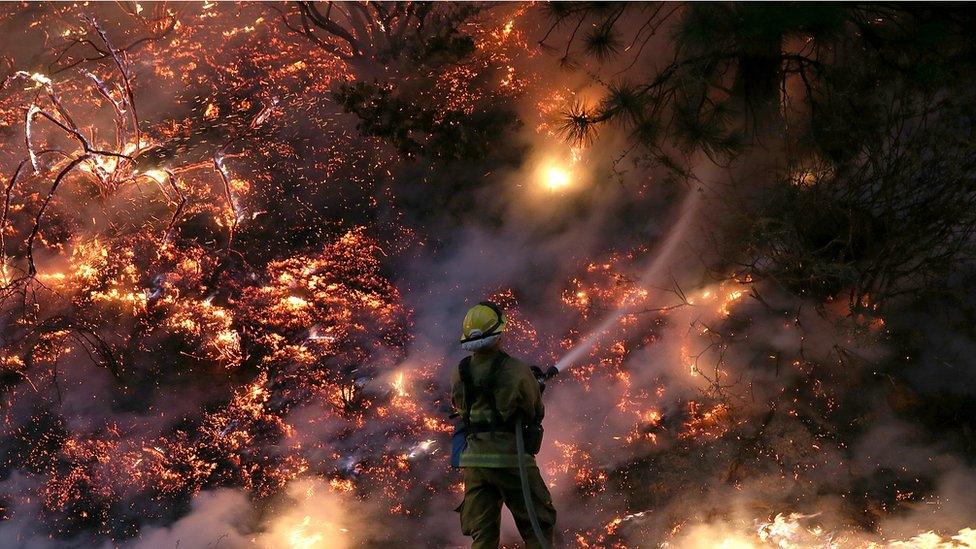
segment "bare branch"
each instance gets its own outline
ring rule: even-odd
[[[33,244],[39,231],[42,217],[55,193],[66,176],[83,161],[91,157],[87,154],[78,157],[63,168],[54,180],[52,186],[42,202],[41,207],[35,217],[34,223],[27,239],[27,247],[28,277],[33,277],[37,271],[34,263],[33,252]]]

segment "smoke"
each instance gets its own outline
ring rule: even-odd
[[[842,501],[825,499],[820,501],[817,509],[809,513],[778,513],[767,519],[756,519],[748,497],[740,493],[728,495],[726,516],[720,521],[696,521],[682,528],[666,546],[679,549],[694,549],[705,547],[741,548],[746,549],[765,546],[792,548],[822,547],[906,549],[914,548],[957,549],[972,548],[976,543],[976,530],[971,529],[974,500],[971,490],[975,487],[973,474],[956,470],[946,475],[930,501],[903,515],[883,520],[874,532],[842,527],[848,513]]]
[[[248,547],[263,549],[283,548],[296,549],[334,548],[341,549],[362,545],[364,532],[378,533],[378,524],[359,509],[360,505],[342,499],[330,491],[328,484],[319,479],[296,479],[285,489],[281,501],[263,513],[257,514],[246,493],[231,488],[203,492],[197,495],[188,514],[167,528],[147,528],[137,541],[124,546],[133,549],[149,549],[165,547],[222,547],[232,549]]]
[[[90,187],[71,185],[53,216],[78,234],[36,257],[40,273],[63,272],[83,254],[93,272],[131,251],[131,261],[110,276],[96,292],[104,335],[112,351],[138,339],[120,373],[79,352],[53,358],[51,370],[29,370],[8,393],[2,516],[0,538],[24,547],[112,545],[110,538],[127,547],[329,547],[464,544],[453,509],[461,498],[458,473],[447,468],[447,383],[458,359],[457,336],[465,308],[485,298],[497,298],[513,318],[506,348],[530,362],[562,369],[545,396],[547,437],[539,461],[555,497],[562,531],[594,546],[795,547],[912,539],[924,530],[957,533],[973,521],[974,474],[954,443],[898,413],[914,402],[882,371],[902,353],[884,327],[866,325],[835,304],[817,303],[737,276],[737,266],[707,247],[709,229],[729,222],[715,165],[698,161],[694,171],[703,184],[674,184],[662,168],[621,161],[628,129],[612,128],[595,143],[572,147],[551,129],[556,123],[538,114],[598,96],[599,84],[584,71],[560,70],[551,55],[524,55],[510,62],[513,74],[525,77],[524,100],[512,106],[526,124],[501,148],[516,159],[503,167],[462,163],[436,175],[463,178],[472,206],[456,217],[443,212],[373,249],[360,232],[324,236],[336,220],[348,224],[362,220],[367,203],[381,219],[403,219],[380,181],[390,179],[426,198],[419,174],[435,167],[388,164],[333,106],[322,107],[328,86],[305,90],[314,64],[341,72],[304,48],[285,49],[282,60],[253,54],[282,39],[260,24],[255,38],[248,38],[249,6],[214,25],[214,35],[234,37],[210,62],[228,66],[254,58],[239,74],[285,73],[291,84],[256,88],[237,73],[209,72],[138,89],[146,120],[198,116],[213,104],[221,124],[251,120],[271,104],[272,110],[254,156],[236,141],[224,162],[246,200],[238,238],[254,265],[202,251],[226,238],[226,211],[209,209],[224,193],[211,176],[180,174],[193,199],[185,234],[200,245],[177,250],[119,229],[138,226],[158,231],[170,213],[161,190],[144,181],[93,202]],[[910,377],[917,391],[969,391],[941,376],[946,346],[965,356],[973,343],[922,314],[918,322],[943,339],[926,347]],[[187,136],[175,122],[162,151],[208,162],[219,127]],[[45,448],[51,433],[60,439],[60,454],[22,472],[20,448]],[[132,487],[132,478],[166,479],[189,476],[185,485]],[[159,305],[160,315],[132,320],[141,298]],[[102,248],[88,237],[121,231],[126,238]],[[299,165],[276,165],[269,150],[294,152]],[[23,193],[25,205],[50,182],[38,176]],[[125,338],[161,326],[180,337]],[[140,61],[140,79],[152,77],[154,51]],[[953,358],[949,366],[971,380],[971,363]],[[517,32],[533,33],[543,23],[527,17]],[[305,242],[310,254],[278,257]],[[213,270],[230,280],[222,285],[202,277]],[[315,291],[332,285],[338,289],[319,302]],[[111,288],[146,290],[122,299]],[[518,538],[506,515],[505,543]],[[47,410],[65,421],[48,429]],[[553,166],[561,170],[557,185],[546,179]],[[64,300],[64,315],[84,305]],[[271,340],[276,353],[254,353]],[[133,268],[152,263],[158,274]],[[651,64],[666,48],[641,60]],[[203,286],[220,290],[196,297]]]
[[[252,546],[247,534],[248,525],[253,519],[253,510],[247,497],[243,492],[229,488],[202,492],[194,498],[189,513],[167,528],[145,528],[137,542],[127,545],[135,549],[144,549],[166,547],[225,547],[234,548]]]

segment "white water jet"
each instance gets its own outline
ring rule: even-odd
[[[686,239],[688,230],[701,200],[701,190],[696,184],[688,193],[681,205],[677,220],[655,251],[653,259],[636,282],[639,287],[647,288],[657,282],[671,264],[676,251]],[[571,366],[585,353],[603,337],[608,334],[609,330],[625,315],[634,311],[634,306],[621,306],[609,313],[594,329],[555,364],[557,370],[562,371]]]

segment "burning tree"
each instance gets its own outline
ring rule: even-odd
[[[359,134],[350,124],[326,122],[343,111],[328,98],[361,71],[395,53],[358,45],[349,55],[326,47],[312,49],[292,32],[291,13],[276,6],[136,6],[135,10],[99,6],[82,12],[70,6],[7,7],[3,22],[9,32],[42,36],[44,70],[12,72],[3,83],[4,127],[20,135],[3,157],[9,167],[0,232],[3,238],[3,386],[6,399],[3,478],[25,473],[34,492],[8,493],[13,507],[40,496],[37,518],[62,539],[131,538],[147,524],[173,522],[198,492],[222,486],[242,487],[255,500],[269,500],[300,475],[315,471],[340,491],[387,494],[390,514],[413,513],[421,484],[448,485],[415,468],[445,427],[432,402],[415,401],[407,389],[423,371],[391,389],[388,371],[402,359],[410,337],[410,316],[381,259],[417,239],[407,227],[372,225],[384,187],[381,175],[398,154]],[[457,16],[419,5],[370,21],[371,30],[394,22],[408,49],[430,60],[448,49],[476,52],[475,40],[456,28],[476,13],[462,8]],[[437,96],[460,110],[477,99],[458,87],[454,96]],[[322,22],[314,5],[301,3],[293,8]],[[213,55],[206,49],[217,42],[227,49]],[[289,421],[306,418],[300,433]]]

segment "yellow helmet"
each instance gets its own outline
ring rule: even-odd
[[[474,350],[488,346],[496,340],[500,334],[506,330],[507,319],[501,309],[491,302],[484,301],[469,309],[464,319],[462,327],[461,346],[467,350]]]

